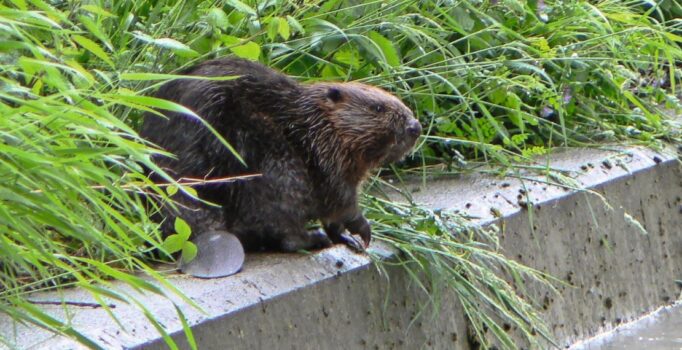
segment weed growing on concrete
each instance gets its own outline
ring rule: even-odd
[[[500,251],[497,226],[491,225],[484,228],[474,225],[464,217],[452,213],[437,211],[414,204],[392,202],[368,196],[366,208],[368,217],[373,219],[376,239],[396,250],[397,256],[375,256],[375,260],[380,268],[393,265],[399,266],[407,271],[417,289],[424,293],[425,299],[418,317],[430,317],[439,312],[440,301],[444,293],[454,293],[472,326],[473,336],[485,349],[494,345],[506,349],[516,349],[521,341],[535,348],[542,347],[541,338],[548,344],[552,344],[552,336],[545,326],[537,311],[537,305],[533,305],[525,294],[524,281],[542,284],[553,292],[560,281],[539,271],[532,269],[504,256]]]

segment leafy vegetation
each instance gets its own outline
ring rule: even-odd
[[[315,1],[269,0],[265,1],[73,0],[8,0],[0,4],[0,249],[0,311],[95,346],[70,326],[50,318],[25,300],[28,292],[76,285],[89,291],[98,302],[108,297],[145,307],[112,285],[111,280],[121,280],[138,289],[164,294],[162,289],[131,274],[142,269],[168,290],[173,290],[149,264],[162,254],[161,240],[138,193],[147,192],[164,198],[179,188],[154,186],[142,175],[142,166],[154,168],[149,159],[157,150],[137,137],[135,130],[144,111],[181,107],[145,96],[177,70],[209,58],[230,55],[256,59],[305,80],[359,80],[384,87],[403,97],[425,125],[426,135],[417,152],[402,165],[403,169],[425,172],[440,163],[455,171],[471,162],[486,161],[507,167],[560,146],[579,146],[618,142],[656,143],[681,137],[661,110],[679,108],[682,25],[679,1],[559,1],[481,0]],[[493,233],[452,234],[459,225],[453,217],[373,200],[366,205],[383,240],[404,252],[412,268],[431,270],[457,292],[477,330],[491,329],[506,349],[516,347],[495,322],[496,316],[511,320],[532,342],[542,325],[533,308],[496,274],[492,262],[519,274],[545,279],[542,275],[497,254]],[[185,249],[187,231],[180,229],[180,242],[167,250]],[[159,331],[164,329],[153,320],[153,310],[144,310]],[[486,312],[473,312],[480,303],[487,304]]]

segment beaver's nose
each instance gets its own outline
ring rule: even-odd
[[[421,134],[422,128],[418,120],[414,119],[413,119],[408,122],[406,130],[408,135],[416,138],[417,137]]]

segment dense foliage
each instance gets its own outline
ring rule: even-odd
[[[153,108],[179,109],[180,107],[144,96],[176,70],[212,57],[232,55],[258,60],[305,80],[358,80],[379,85],[400,95],[419,115],[427,134],[416,153],[402,167],[428,169],[432,163],[459,167],[471,161],[490,160],[507,167],[555,147],[626,141],[653,143],[680,137],[660,110],[678,108],[682,35],[679,1],[544,1],[496,0],[302,1],[38,0],[5,0],[0,8],[0,312],[89,342],[69,326],[45,316],[25,299],[27,291],[74,285],[89,289],[98,300],[105,296],[132,303],[136,301],[116,288],[108,280],[119,279],[133,286],[163,295],[164,290],[125,271],[143,270],[171,289],[149,266],[151,251],[160,246],[160,238],[137,193],[144,192],[164,196],[164,189],[153,186],[141,173],[141,165],[153,167],[148,158],[157,151],[135,135],[142,113]],[[530,306],[486,266],[499,266],[542,279],[540,274],[500,257],[494,244],[480,245],[478,234],[451,236],[454,226],[444,223],[441,216],[418,208],[404,209],[413,220],[384,209],[396,205],[372,200],[370,211],[384,240],[400,249],[422,269],[435,269],[458,291],[478,332],[490,328],[508,348],[515,346],[490,315],[510,320],[532,341],[540,322]],[[484,234],[483,241],[494,242],[494,237]]]

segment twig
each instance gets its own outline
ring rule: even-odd
[[[189,185],[187,186],[196,185],[222,183],[228,183],[243,180],[249,180],[256,177],[260,177],[262,174],[259,173],[255,174],[249,174],[230,177],[209,179],[189,178],[182,177],[175,182],[163,183],[156,183],[156,187],[165,187],[177,185]],[[130,189],[135,188],[135,189],[152,187],[148,185],[132,183],[131,184],[122,185],[118,187],[124,189]],[[108,186],[102,185],[87,186],[92,189],[104,189]],[[44,190],[33,190],[32,193],[42,193]]]
[[[183,177],[179,179],[174,183],[159,183],[155,186],[161,187],[165,187],[175,185],[176,183],[182,185],[195,185],[217,183],[228,183],[237,181],[242,180],[246,180],[262,176],[262,174],[259,173],[255,174],[249,174],[237,176],[221,178],[210,179],[188,178]],[[132,185],[124,185],[123,188]],[[149,187],[148,185],[144,187]]]
[[[30,303],[40,305],[67,305],[81,307],[99,308],[104,306],[102,304],[89,302],[65,301],[48,301],[26,300]],[[116,304],[107,304],[106,307],[111,308],[116,308]]]

